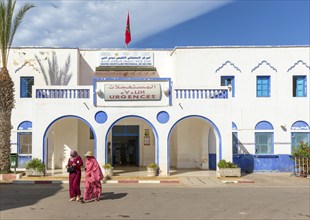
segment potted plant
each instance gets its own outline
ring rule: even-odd
[[[26,175],[29,176],[44,176],[45,174],[45,165],[40,159],[36,158],[34,158],[27,163],[26,168]]]
[[[159,168],[157,164],[155,163],[151,163],[147,165],[147,176],[151,177],[152,176],[157,176],[159,172]]]
[[[217,165],[218,165],[219,171],[218,169],[217,175],[221,177],[240,177],[241,175],[241,170],[237,165],[232,162],[227,162],[227,161],[223,159],[224,160],[220,160]]]
[[[113,175],[113,169],[114,169],[111,164],[107,163],[108,164],[105,164],[101,167],[103,167],[103,172],[105,180],[106,179],[110,179]]]

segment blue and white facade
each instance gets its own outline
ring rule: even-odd
[[[151,50],[98,49],[90,50],[74,48],[13,48],[10,53],[8,67],[15,84],[16,105],[12,117],[12,152],[18,153],[20,168],[25,167],[25,163],[32,158],[41,158],[49,169],[61,169],[65,167],[71,149],[77,149],[81,156],[91,149],[101,164],[108,163],[143,167],[152,162],[159,164],[161,175],[170,175],[170,168],[197,168],[214,170],[220,158],[235,162],[246,172],[289,172],[293,170],[293,163],[290,157],[292,148],[302,141],[310,143],[310,100],[309,96],[310,46],[290,47],[178,47],[173,49]]]

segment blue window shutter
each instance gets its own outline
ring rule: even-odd
[[[25,98],[32,97],[32,87],[34,84],[34,77],[21,77],[20,80],[20,96],[21,98]]]
[[[23,77],[21,77],[20,93],[20,97],[23,98],[27,97],[27,91],[28,85],[27,87],[28,83],[27,80]]]
[[[257,97],[269,97],[270,95],[270,77],[268,76],[257,76]]]
[[[303,96],[304,96],[304,81],[303,77],[297,77],[296,82],[296,96],[300,97]]]

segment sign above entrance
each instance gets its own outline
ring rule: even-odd
[[[100,106],[104,107],[111,106],[167,106],[171,105],[171,82],[170,78],[94,78],[94,106]]]
[[[107,101],[157,101],[161,99],[161,85],[159,84],[105,84],[104,87],[104,99]]]
[[[99,65],[102,66],[152,66],[154,65],[153,60],[153,53],[145,52],[102,52],[100,53],[99,54]]]

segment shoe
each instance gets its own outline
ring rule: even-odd
[[[96,198],[95,200],[96,202],[101,200],[99,199],[101,198]]]
[[[81,200],[80,196],[77,196],[76,199],[76,201],[81,201]]]
[[[76,201],[76,197],[72,197],[72,199],[71,197],[69,201]]]

